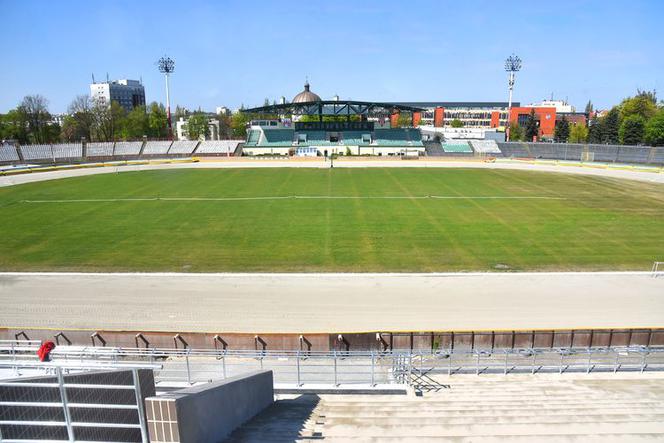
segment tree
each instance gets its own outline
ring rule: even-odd
[[[251,119],[251,115],[243,112],[237,112],[231,116],[231,122],[232,132],[233,138],[246,138],[246,127]]]
[[[210,132],[208,122],[208,117],[203,113],[197,112],[190,116],[186,124],[187,137],[191,140],[196,140],[201,138],[209,137]]]
[[[660,146],[664,145],[664,109],[660,109],[655,116],[652,117],[646,124],[644,134],[644,138],[647,143],[653,146]]]
[[[516,123],[512,122],[509,127],[509,137],[510,141],[523,141],[524,139],[524,129]]]
[[[28,138],[30,142],[39,144],[46,143],[48,139],[49,132],[47,128],[51,119],[51,115],[48,111],[48,102],[42,95],[30,95],[24,97],[17,110],[21,116],[21,119],[27,122],[27,126]]]
[[[564,115],[560,120],[556,121],[554,131],[554,140],[559,143],[563,143],[568,141],[570,134],[570,127],[569,122]]]
[[[18,109],[14,109],[5,114],[0,117],[0,139],[5,140],[15,140],[22,144],[28,143],[28,124],[24,113],[19,112]]]
[[[398,114],[397,122],[396,123],[396,127],[400,128],[403,127],[407,127],[412,126],[412,114],[410,113],[402,112]]]
[[[621,144],[634,145],[642,143],[644,135],[646,120],[641,116],[637,114],[626,117],[623,121],[620,127],[619,134]]]
[[[166,110],[163,105],[152,101],[148,109],[148,136],[152,138],[157,138],[161,139],[168,137],[168,126]]]
[[[595,115],[589,122],[588,135],[587,139],[589,143],[600,144],[603,140],[603,121],[601,120]]]
[[[95,141],[114,141],[118,139],[120,135],[122,124],[126,114],[126,110],[115,101],[109,106],[104,102],[95,99],[91,110],[93,119],[92,138]]]
[[[641,117],[646,121],[654,116],[657,112],[657,100],[655,91],[645,91],[637,90],[638,92],[636,96],[628,98],[622,101],[620,105],[621,118],[625,119],[631,116],[637,115]]]
[[[228,139],[232,138],[232,119],[230,115],[220,113],[216,116],[219,122],[219,139]]]
[[[524,130],[525,130],[525,137],[526,141],[532,141],[539,136],[539,126],[534,109],[531,109],[531,111],[527,118]]]
[[[613,107],[609,112],[603,119],[602,126],[602,142],[608,144],[615,144],[619,143],[620,117],[620,112],[618,107]]]
[[[580,123],[570,124],[569,143],[585,143],[588,137],[589,132],[588,127],[584,124]]]
[[[149,134],[149,121],[145,106],[138,106],[134,108],[122,118],[118,127],[118,133],[121,138],[125,140],[135,140]]]
[[[456,118],[452,120],[451,124],[450,124],[452,128],[460,128],[464,127],[464,123],[460,120],[457,118]]]
[[[80,141],[84,136],[87,140],[91,140],[92,129],[94,121],[92,113],[92,104],[88,95],[78,95],[71,103],[68,108],[69,115],[65,117],[61,136],[64,141]]]
[[[589,100],[586,105],[585,107],[585,111],[584,112],[589,115],[593,113],[594,108],[592,102]]]

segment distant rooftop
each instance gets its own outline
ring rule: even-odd
[[[447,102],[439,101],[441,102],[432,101],[430,102],[391,102],[398,105],[399,105],[423,108],[433,108],[437,107],[448,108],[489,108],[493,109],[506,108],[508,107],[508,102]],[[513,102],[512,107],[520,107],[520,102]]]

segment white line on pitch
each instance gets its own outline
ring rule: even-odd
[[[307,199],[314,200],[318,199],[325,200],[329,199],[338,200],[401,200],[424,199],[476,200],[525,200],[532,199],[555,200],[563,200],[567,199],[563,197],[543,196],[441,196],[437,195],[417,196],[304,196],[294,195],[292,196],[268,196],[246,197],[162,197],[140,198],[110,198],[88,199],[64,199],[42,200],[22,200],[23,203],[83,203],[106,202],[130,202],[153,201],[238,201],[271,200]]]

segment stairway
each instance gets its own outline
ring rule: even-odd
[[[291,441],[323,440],[333,442],[352,441],[520,442],[545,441],[613,442],[664,441],[664,374],[656,374],[652,377],[640,374],[628,374],[624,377],[608,374],[598,377],[578,375],[572,376],[462,376],[444,377],[438,382],[446,388],[436,391],[404,396],[364,395],[306,395],[278,400],[273,406],[237,430],[229,440],[234,442]]]

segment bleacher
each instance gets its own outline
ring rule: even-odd
[[[379,146],[411,146],[413,143],[409,140],[408,132],[404,129],[376,129],[374,132],[375,136],[374,139],[374,143]]]
[[[299,141],[299,145],[305,145],[303,146],[312,145],[317,146],[326,145],[330,145],[331,143],[327,137],[326,131],[298,131],[298,136],[304,134],[306,137],[306,142]]]
[[[371,135],[369,132],[355,131],[343,131],[343,144],[353,146],[366,146],[370,145],[371,141]]]
[[[171,145],[172,141],[148,141],[145,145],[142,152],[143,155],[163,155],[167,154]]]
[[[230,154],[234,153],[237,148],[239,144],[243,142],[242,140],[219,140],[217,141],[201,141],[195,153],[196,155],[203,154]]]
[[[63,144],[56,144],[52,145],[52,151],[54,159],[81,159],[83,156],[82,143],[67,143]]]
[[[652,163],[660,164],[664,164],[664,146],[662,146],[654,148],[654,153],[651,159],[650,159]]]
[[[502,154],[495,140],[471,140],[470,143],[475,152],[487,154]]]
[[[408,138],[413,144],[414,145],[422,145],[422,137],[421,132],[419,129],[413,128],[408,128],[405,130]]]
[[[255,146],[259,143],[261,135],[261,131],[257,130],[248,130],[247,140],[245,144],[247,146]]]
[[[10,144],[0,144],[0,162],[15,162],[20,161],[16,148]]]
[[[292,146],[293,144],[294,131],[291,129],[263,129],[264,138],[260,146]]]
[[[115,143],[114,156],[135,156],[139,155],[142,147],[142,142],[132,142],[123,141]]]
[[[620,146],[617,155],[617,161],[624,163],[648,163],[651,151],[651,147],[629,146]]]
[[[593,144],[588,146],[588,152],[592,154],[592,160],[600,162],[614,162],[617,160],[618,152],[618,146],[610,145],[603,145]]]
[[[526,143],[516,142],[497,142],[498,145],[504,156],[510,158],[528,158],[532,157],[530,152]]]
[[[86,145],[86,157],[112,157],[114,149],[114,142],[91,142]]]
[[[168,151],[168,154],[173,154],[188,155],[192,153],[195,149],[199,142],[200,141],[194,140],[191,141],[187,140],[179,140],[177,141],[173,141]]]
[[[45,144],[39,144],[35,145],[24,145],[19,148],[21,152],[23,159],[27,161],[32,160],[52,160],[53,158],[52,148],[51,145]]]
[[[472,153],[472,149],[468,143],[468,141],[462,140],[454,140],[452,141],[446,141],[442,143],[442,148],[444,152],[449,153],[461,153],[465,154]]]

